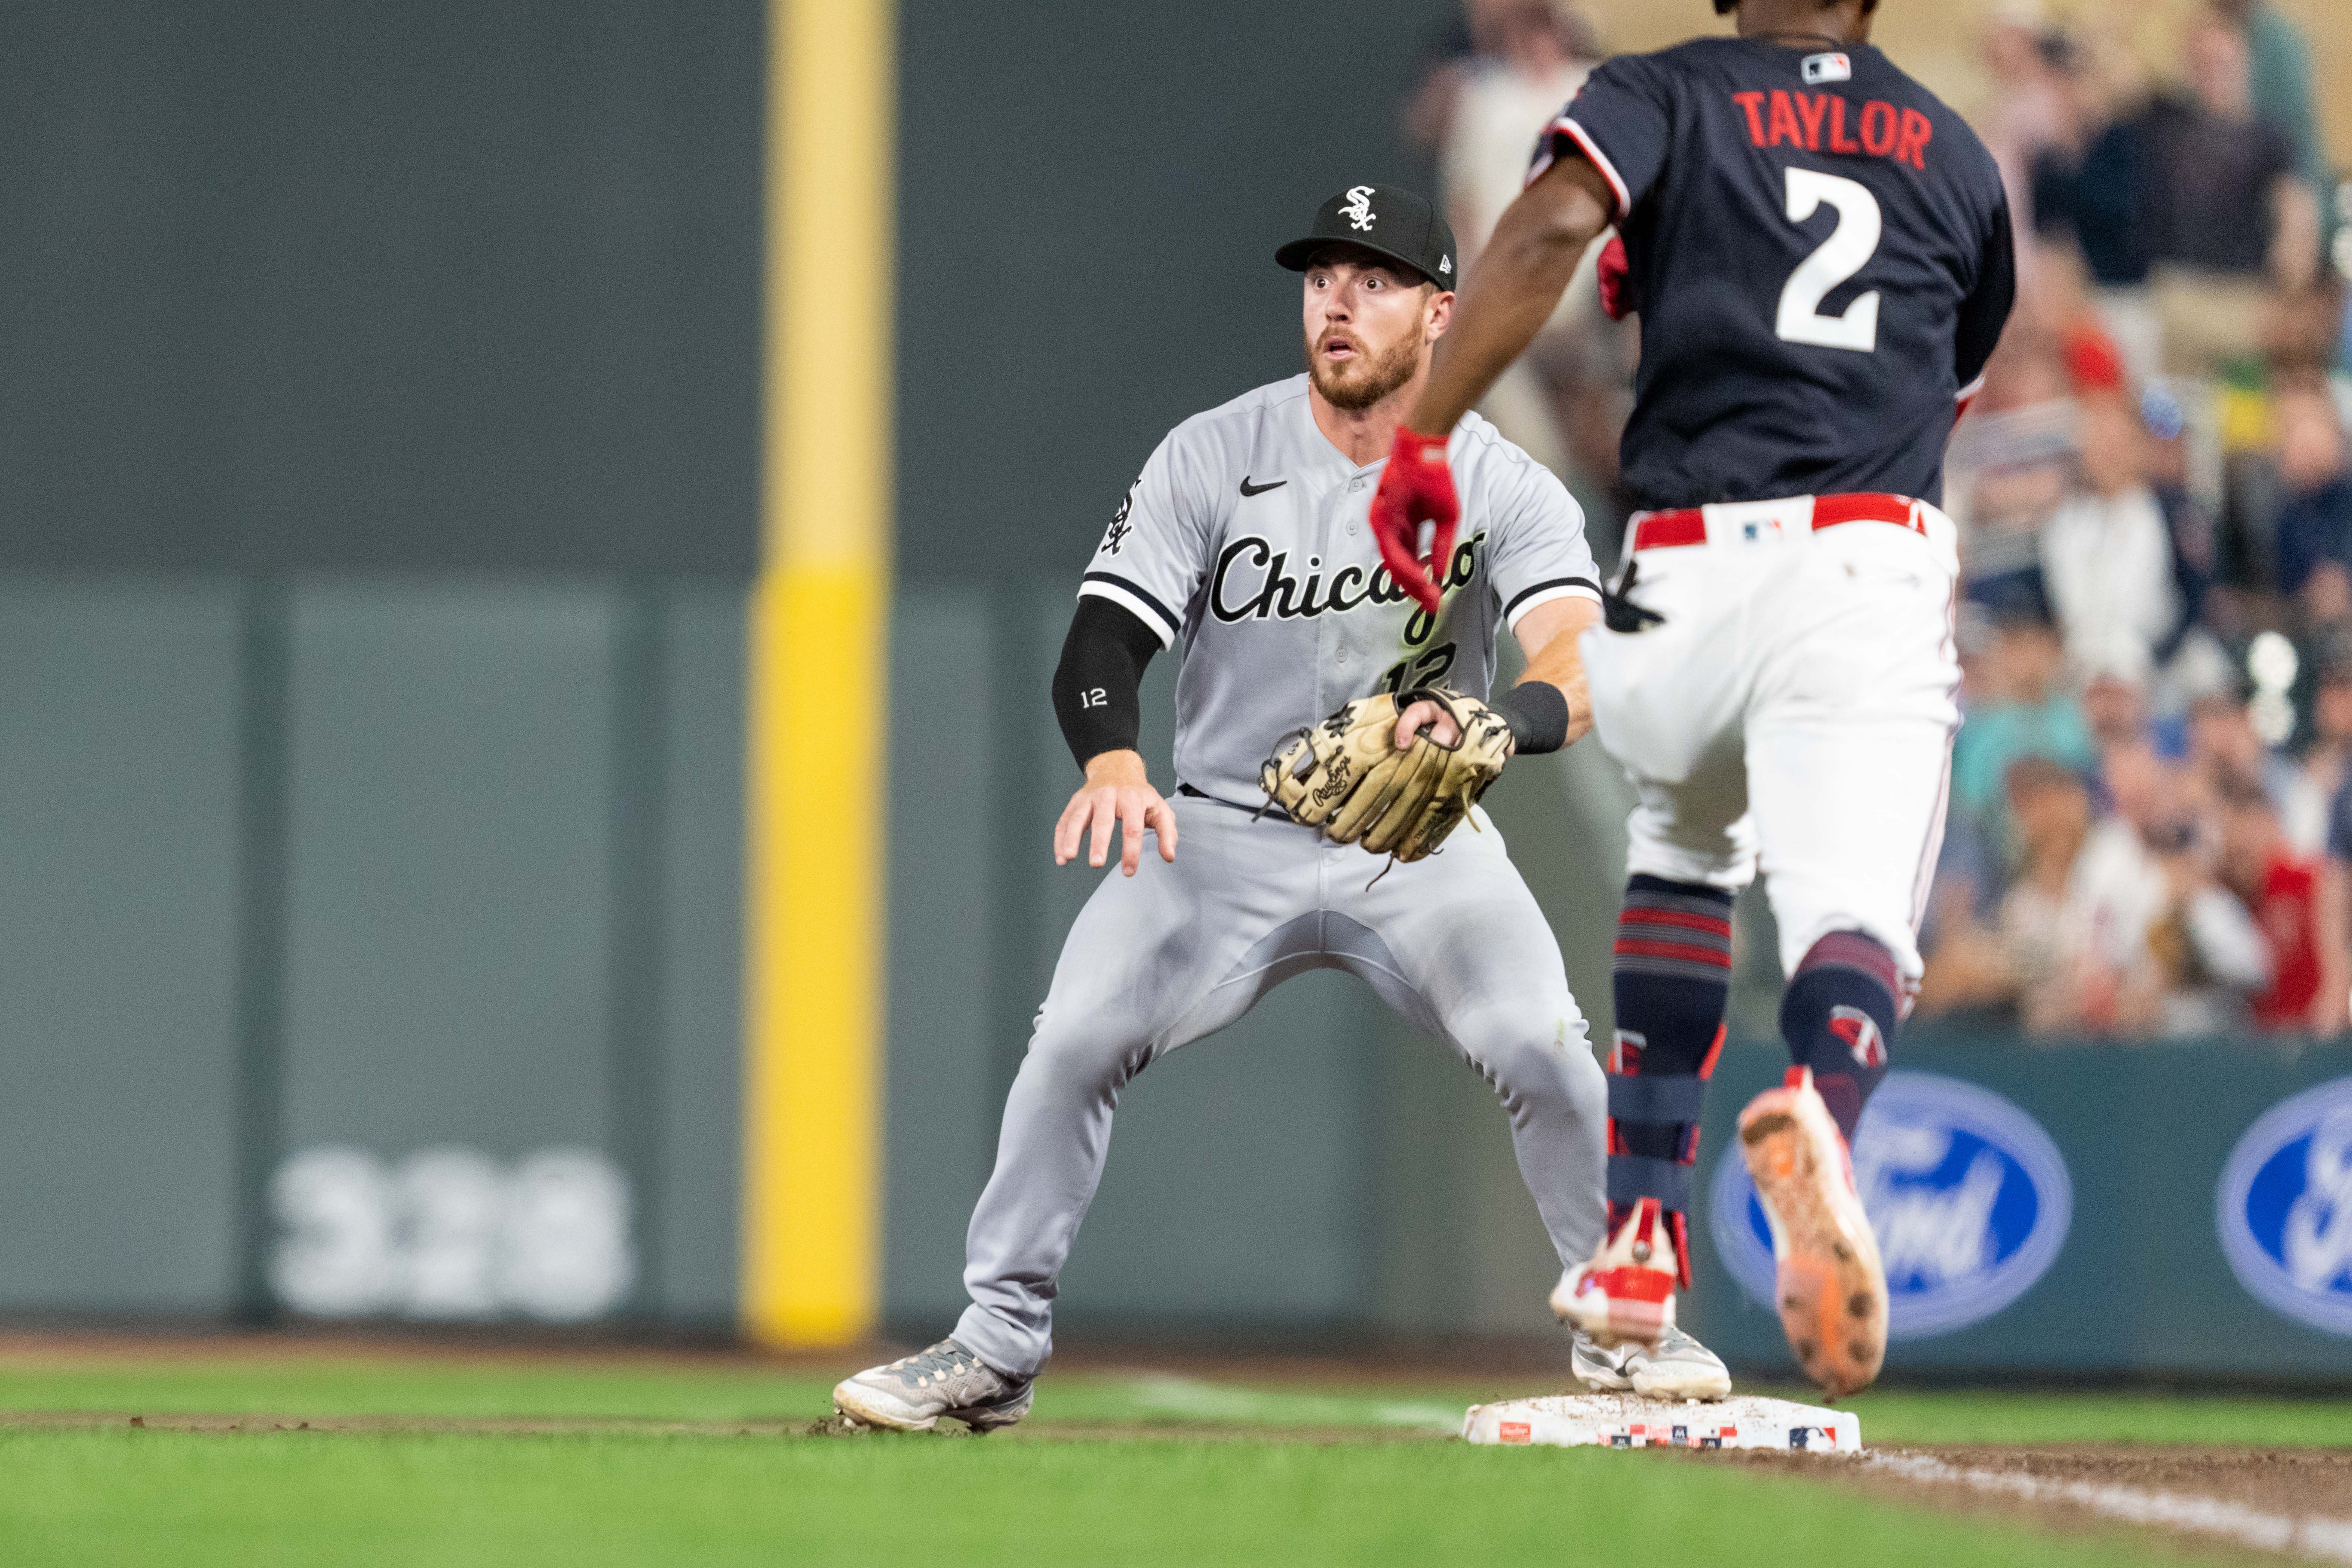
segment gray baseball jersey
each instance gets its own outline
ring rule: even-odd
[[[1367,521],[1381,463],[1355,466],[1318,429],[1304,374],[1249,393],[1180,424],[1161,443],[1117,510],[1078,590],[1126,606],[1171,647],[1183,640],[1174,760],[1179,781],[1225,801],[1255,800],[1259,768],[1277,738],[1360,696],[1441,681],[1484,699],[1493,676],[1496,632],[1540,605],[1570,595],[1599,599],[1598,574],[1579,507],[1558,479],[1473,413],[1457,426],[1448,449],[1462,510],[1458,542],[1435,623],[1383,567]]]

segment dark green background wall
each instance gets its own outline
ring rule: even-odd
[[[216,1312],[260,1307],[275,1232],[260,1204],[285,1154],[348,1146],[390,1162],[447,1145],[509,1160],[550,1144],[600,1148],[634,1180],[642,1278],[628,1307],[680,1321],[724,1318],[733,1269],[741,590],[755,560],[761,6],[437,3],[378,10],[152,2],[12,15],[0,60],[0,640],[15,676],[0,710],[0,807],[21,831],[0,856],[0,1118],[25,1202],[0,1221],[0,1305]],[[1332,188],[1413,173],[1391,128],[1442,3],[1133,9],[915,3],[902,17],[900,522],[895,784],[889,1311],[910,1323],[952,1308],[963,1215],[989,1159],[998,1103],[1085,875],[1051,871],[1041,835],[1071,779],[1044,696],[1072,580],[1114,499],[1170,424],[1297,364],[1295,285],[1266,256]],[[1386,1066],[1401,1047],[1369,1000],[1324,977],[1140,1087],[1072,1287],[1078,1316],[1194,1310],[1267,1322],[1378,1316]]]
[[[122,0],[118,5],[8,6],[0,37],[0,566],[747,571],[754,564],[762,11],[748,0],[682,5],[635,0],[318,6],[277,0]]]

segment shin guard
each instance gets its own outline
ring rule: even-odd
[[[1630,1217],[1642,1198],[1656,1199],[1674,1237],[1682,1285],[1689,1286],[1687,1220],[1705,1087],[1722,1048],[1730,966],[1730,894],[1707,887],[1637,875],[1630,879],[1614,950],[1613,980],[1617,1028],[1611,1056],[1608,1195],[1612,1235]]]

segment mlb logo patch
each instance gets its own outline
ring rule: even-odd
[[[1801,68],[1802,79],[1808,85],[1816,86],[1827,83],[1850,81],[1853,74],[1850,58],[1842,52],[1811,55],[1803,60]]]
[[[1531,1426],[1530,1423],[1505,1421],[1499,1424],[1498,1434],[1500,1443],[1509,1445],[1524,1445],[1531,1443]]]

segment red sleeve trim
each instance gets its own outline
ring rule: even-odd
[[[1540,153],[1524,183],[1530,185],[1558,160],[1553,145],[1556,136],[1569,135],[1590,162],[1603,174],[1618,203],[1612,221],[1621,219],[1630,212],[1631,201],[1629,191],[1614,165],[1585,130],[1572,118],[1564,114],[1547,127]]]

